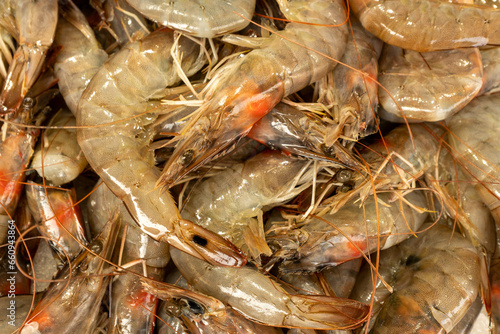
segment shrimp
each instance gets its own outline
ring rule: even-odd
[[[159,105],[154,99],[163,89],[180,81],[174,65],[174,60],[170,51],[175,42],[184,56],[181,61],[182,70],[189,75],[197,72],[204,64],[199,59],[199,45],[189,39],[182,37],[176,41],[173,30],[162,28],[152,33],[142,40],[130,43],[113,56],[94,76],[80,99],[77,116],[77,135],[78,141],[89,163],[116,196],[123,200],[129,211],[145,233],[157,240],[166,242],[191,254],[221,265],[231,265],[242,266],[246,261],[245,257],[227,241],[187,220],[181,218],[177,207],[169,193],[155,186],[158,176],[154,163],[154,157],[148,146],[153,136],[150,125],[155,122],[156,116],[152,108]]]
[[[127,266],[129,272],[118,276],[112,283],[109,322],[108,332],[127,333],[139,333],[151,329],[154,325],[154,318],[151,311],[156,308],[157,298],[145,290],[138,276],[132,273],[139,273],[156,280],[161,280],[164,274],[166,266],[170,259],[168,244],[156,241],[151,238],[138,228],[122,201],[113,194],[105,184],[100,184],[89,197],[89,216],[93,223],[94,231],[102,228],[101,223],[109,221],[116,212],[123,228],[126,233],[121,241],[121,247],[114,252],[120,261],[118,265]],[[130,267],[132,263],[138,263]]]
[[[378,249],[390,248],[406,239],[423,224],[427,216],[427,212],[417,212],[418,208],[425,208],[424,196],[418,192],[414,191],[407,195],[404,202],[389,204],[391,193],[381,193],[377,195],[378,209],[373,196],[368,197],[363,203],[364,209],[360,209],[359,204],[352,202],[348,203],[335,213],[318,218],[313,218],[309,221],[305,221],[300,228],[284,231],[278,227],[285,223],[275,222],[271,228],[276,233],[268,233],[267,240],[271,248],[278,249],[273,256],[286,259],[280,266],[281,272],[316,272],[328,266],[333,266],[362,256]]]
[[[165,313],[171,316],[181,318],[190,333],[207,334],[213,333],[217,334],[222,332],[232,334],[281,334],[281,330],[255,323],[246,319],[240,314],[234,311],[231,307],[223,305],[221,302],[212,298],[205,298],[205,303],[201,303],[202,295],[197,300],[190,298],[173,298],[172,294],[168,291],[171,287],[165,287],[158,283],[145,283],[147,290],[165,300],[163,306]],[[179,286],[186,286],[185,280],[182,278]]]
[[[29,182],[26,192],[29,206],[33,216],[37,222],[40,233],[44,236],[49,238],[51,245],[58,253],[63,262],[67,255],[70,261],[79,254],[84,248],[82,247],[88,243],[84,233],[83,220],[79,206],[74,204],[76,195],[74,191],[46,187]]]
[[[87,86],[91,79],[108,58],[106,53],[99,45],[91,28],[83,15],[73,2],[69,0],[61,1],[60,8],[60,15],[55,36],[54,44],[63,48],[55,59],[54,69],[56,76],[59,80],[58,84],[61,93],[68,107],[75,116],[77,112],[77,106],[83,92]]]
[[[21,127],[13,126],[8,127],[4,124],[3,129],[7,129],[5,136],[1,141],[0,150],[0,201],[1,205],[0,210],[0,244],[4,244],[7,238],[8,222],[14,213],[23,188],[23,182],[26,176],[25,171],[33,155],[36,142],[39,134],[39,130],[35,128],[31,128],[25,129]],[[30,118],[32,114],[36,114],[36,109],[35,100],[31,98],[26,98],[22,104],[20,110],[12,119],[17,122],[24,124],[38,124],[45,118],[40,114],[33,119]]]
[[[58,9],[57,0],[41,0],[37,1],[29,0],[6,0],[2,5],[4,11],[15,17],[10,19],[16,23],[11,34],[17,37],[18,47],[14,55],[13,60],[9,67],[9,71],[2,90],[0,94],[0,113],[4,114],[13,112],[17,110],[26,94],[38,77],[42,69],[47,52],[53,41],[57,22]]]
[[[391,122],[433,122],[443,120],[451,116],[466,105],[477,95],[483,84],[483,70],[480,51],[476,48],[459,49],[421,53],[409,50],[405,50],[392,46],[386,46],[380,61],[379,83],[388,90],[379,90],[379,99],[383,109],[380,110],[380,117]]]
[[[469,240],[442,225],[436,225],[424,233],[420,233],[417,238],[411,238],[396,246],[380,253],[380,265],[379,274],[394,288],[394,293],[385,293],[385,296],[378,295],[375,300],[376,304],[382,303],[374,321],[371,333],[408,333],[412,332],[425,333],[449,333],[461,319],[475,300],[479,290],[479,262],[476,251]],[[369,283],[373,277],[368,271],[364,271],[364,278],[356,283],[355,291],[350,297],[363,301],[371,298],[373,285]],[[377,292],[384,288],[378,279],[377,281]],[[431,225],[423,225],[424,230]]]
[[[226,238],[256,259],[262,253],[268,255],[272,253],[266,243],[262,226],[262,209],[279,205],[291,199],[311,185],[315,172],[307,161],[289,158],[279,152],[265,151],[248,160],[244,163],[236,164],[214,176],[205,180],[191,192],[190,198],[183,210],[183,216],[198,222],[202,226]]]
[[[25,334],[58,333],[91,333],[95,323],[101,301],[104,295],[111,276],[103,275],[105,268],[103,259],[110,260],[117,237],[119,224],[115,221],[110,221],[98,237],[94,238],[88,247],[94,254],[85,249],[75,260],[65,265],[57,277],[60,281],[53,282],[33,311],[29,319],[19,333]]]
[[[246,136],[274,149],[279,149],[288,154],[293,154],[305,157],[311,159],[321,160],[338,164],[346,167],[345,162],[342,162],[332,157],[332,153],[339,153],[344,151],[340,144],[336,143],[330,146],[326,146],[324,139],[327,130],[326,125],[317,118],[284,103],[280,103],[251,127],[250,131]],[[339,154],[341,160],[343,155]]]
[[[419,52],[424,52],[478,46],[489,44],[500,44],[499,23],[500,11],[494,8],[465,4],[450,3],[442,1],[428,0],[350,0],[349,2],[353,11],[359,19],[364,28],[388,44],[402,48]]]
[[[477,188],[483,201],[490,209],[497,224],[500,225],[500,206],[499,202],[500,196],[500,143],[496,140],[500,122],[497,116],[500,99],[500,95],[494,94],[476,98],[462,110],[451,118],[448,125],[449,132],[447,140],[453,149],[454,156],[457,158],[469,179],[478,184]]]
[[[52,118],[50,125],[64,128],[50,129],[44,132],[43,147],[37,147],[31,165],[38,173],[53,185],[58,186],[69,182],[77,178],[87,165],[87,161],[78,144],[76,136],[76,130],[70,127],[76,126],[76,119],[68,109],[63,109]]]
[[[179,270],[191,286],[198,291],[212,296],[227,304],[250,320],[270,326],[283,327],[298,327],[322,329],[331,329],[340,327],[353,328],[360,326],[369,311],[367,305],[346,299],[321,296],[313,296],[291,295],[285,292],[280,284],[258,271],[249,267],[236,268],[228,267],[217,267],[172,248],[171,255],[173,260]]]
[[[325,139],[325,144],[330,147],[342,132],[345,137],[356,140],[360,137],[365,137],[377,131],[378,85],[376,81],[378,73],[378,59],[382,50],[383,43],[364,29],[355,17],[350,18],[352,30],[348,39],[346,50],[340,63],[350,66],[336,66],[332,74],[333,78],[332,85],[329,85],[327,91],[331,91],[332,101],[326,100],[327,105],[334,104],[339,106],[334,109],[338,111],[338,124],[329,124]],[[319,95],[326,94],[326,98],[331,95],[320,90]],[[351,68],[360,68],[363,74],[355,70]]]
[[[249,24],[255,9],[255,0],[228,0],[224,1],[196,0],[175,0],[171,1],[165,0],[126,0],[129,4],[149,19],[176,30],[182,31],[194,36],[201,37],[211,38],[243,29]]]
[[[230,150],[236,140],[248,133],[252,126],[286,96],[299,90],[318,80],[333,69],[336,64],[333,60],[326,58],[340,59],[345,49],[347,34],[345,23],[345,9],[342,1],[336,0],[288,1],[282,0],[278,4],[287,18],[302,23],[289,23],[279,35],[275,34],[261,40],[261,48],[251,51],[245,56],[225,66],[221,67],[206,89],[205,100],[197,114],[186,127],[172,156],[165,166],[158,184],[164,185],[169,187],[189,172],[196,169],[215,157]],[[309,25],[303,22],[315,24]]]

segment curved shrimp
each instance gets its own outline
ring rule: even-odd
[[[228,267],[216,267],[180,251],[173,249],[171,251],[172,259],[189,284],[198,291],[212,296],[229,305],[249,319],[269,326],[284,327],[298,327],[324,329],[332,329],[340,327],[347,327],[354,328],[360,326],[369,310],[367,305],[346,299],[321,296],[313,296],[291,295],[285,292],[280,284],[258,271],[249,267],[236,268]]]
[[[31,167],[35,169],[41,177],[43,177],[53,185],[58,186],[69,182],[77,178],[87,165],[87,161],[78,144],[76,134],[76,130],[70,127],[76,126],[76,119],[70,111],[65,108],[56,114],[51,120],[50,125],[64,128],[53,129],[49,129],[44,132],[43,143],[43,149],[41,146],[37,147],[32,160]]]
[[[249,24],[255,9],[255,0],[229,0],[221,1],[199,0],[149,0],[145,1],[141,0],[126,0],[129,4],[145,16],[152,20],[170,28],[184,32],[194,36],[201,37],[211,38],[243,29]]]
[[[350,0],[349,2],[353,11],[367,30],[388,44],[414,51],[423,52],[478,46],[489,44],[500,44],[500,10],[483,6],[452,3],[434,0]]]
[[[159,176],[154,164],[154,154],[147,148],[154,134],[150,126],[155,120],[154,107],[159,105],[159,101],[154,101],[163,89],[180,81],[175,67],[171,49],[175,42],[174,32],[164,27],[152,33],[142,40],[130,43],[113,56],[95,75],[83,94],[78,107],[77,122],[78,128],[77,133],[78,141],[89,163],[116,196],[123,200],[132,215],[143,231],[155,239],[166,242],[180,249],[196,256],[221,265],[243,265],[247,261],[240,252],[226,240],[182,218],[170,194],[155,186]],[[182,70],[189,75],[195,73],[204,65],[199,59],[199,45],[189,39],[182,37],[178,41],[179,50],[184,56],[181,61]]]
[[[388,45],[384,49],[380,62],[380,68],[379,83],[388,90],[379,90],[379,100],[383,108],[380,111],[380,117],[391,122],[433,122],[443,120],[451,116],[471,101],[478,93],[483,85],[483,70],[480,51],[476,48],[466,48],[451,50],[421,53]]]
[[[498,106],[500,102],[500,94],[494,94],[476,98],[462,110],[450,119],[448,127],[450,131],[447,140],[454,150],[453,154],[461,163],[461,167],[465,169],[467,175],[472,181],[476,183],[481,197],[485,203],[490,209],[497,224],[500,225],[500,153],[500,142],[496,140],[500,126],[500,121],[498,117]]]
[[[10,113],[17,110],[26,94],[38,77],[42,69],[49,48],[52,44],[56,28],[58,11],[58,4],[57,0],[41,0],[37,1],[29,0],[16,0],[18,1],[7,0],[2,4],[3,10],[9,9],[15,20],[15,31],[10,33],[17,37],[18,43],[18,47],[14,55],[13,60],[9,67],[9,71],[2,90],[0,94],[0,113]]]
[[[75,116],[77,112],[77,106],[83,92],[87,86],[91,79],[108,58],[106,53],[99,45],[91,28],[87,22],[84,16],[71,0],[60,1],[60,15],[55,36],[54,45],[63,47],[56,59],[54,65],[54,71],[56,76],[59,80],[58,84],[61,93],[68,107]]]
[[[379,249],[387,249],[405,240],[424,223],[428,213],[416,210],[425,208],[425,200],[423,195],[413,191],[403,200],[399,203],[390,203],[392,193],[381,193],[377,195],[378,206],[373,196],[368,197],[363,204],[364,209],[360,208],[360,204],[353,202],[348,203],[335,213],[318,218],[313,218],[309,221],[304,222],[302,227],[288,231],[279,230],[280,223],[275,222],[271,229],[279,231],[266,237],[271,248],[278,249],[273,256],[286,259],[280,266],[280,272],[316,272],[328,266],[333,266],[357,258]]]
[[[230,150],[236,140],[248,133],[252,126],[286,96],[301,89],[318,80],[333,69],[336,63],[324,56],[339,60],[344,52],[347,36],[347,29],[345,25],[345,10],[343,2],[339,0],[323,0],[297,1],[279,0],[280,8],[287,18],[302,23],[289,23],[283,31],[262,39],[261,48],[252,51],[242,58],[222,67],[206,89],[205,100],[198,113],[187,126],[172,156],[165,166],[158,184],[171,186],[180,178],[217,156]],[[303,22],[315,24],[309,25]]]
[[[383,303],[374,321],[371,333],[425,333],[448,333],[460,321],[476,298],[479,287],[479,261],[475,250],[470,241],[445,226],[436,225],[424,233],[419,234],[417,238],[411,238],[396,246],[380,253],[380,268],[379,273],[387,282],[393,286],[394,294],[387,293],[383,296],[378,295],[376,303]],[[372,287],[370,283],[372,276],[369,272],[365,271],[364,279],[356,282],[356,291],[350,297],[363,301],[371,297]],[[383,288],[378,279],[377,286],[379,290]]]
[[[265,151],[248,160],[244,163],[236,164],[212,177],[205,180],[192,190],[190,197],[183,210],[183,216],[197,222],[202,226],[226,238],[256,259],[262,253],[268,255],[272,253],[266,243],[262,226],[262,209],[278,205],[290,200],[306,188],[311,185],[315,172],[307,161],[287,157],[277,151]]]

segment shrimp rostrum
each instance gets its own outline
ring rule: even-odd
[[[174,32],[166,27],[152,33],[142,40],[128,44],[103,65],[93,78],[84,92],[79,104],[77,116],[77,133],[78,141],[89,163],[116,196],[123,200],[129,211],[145,233],[157,240],[165,241],[173,246],[196,256],[221,265],[243,265],[246,261],[245,257],[229,242],[189,221],[181,218],[177,207],[169,193],[155,186],[159,173],[155,168],[153,152],[147,148],[155,133],[150,125],[158,118],[153,109],[159,105],[158,96],[166,87],[178,83],[180,79],[175,68],[171,48],[176,41]],[[188,76],[196,73],[204,64],[200,59],[200,45],[189,39],[182,37],[177,40],[178,49],[184,56],[181,61],[181,68]]]

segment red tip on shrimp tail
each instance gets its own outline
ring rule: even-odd
[[[206,105],[202,106],[203,109],[192,123],[187,126],[189,130],[184,134],[170,159],[166,164],[158,183],[171,187],[174,183],[190,172],[195,170],[215,158],[232,150],[237,140],[246,135],[254,124],[271,110],[283,98],[284,92],[283,82],[278,80],[259,85],[247,78],[237,78],[227,83],[225,88],[218,91]],[[233,85],[232,81],[239,81]]]
[[[213,265],[231,267],[240,267],[245,265],[247,261],[246,255],[242,252],[230,242],[216,234],[201,227],[188,220],[180,219],[174,224],[175,232],[168,235],[166,240],[170,245],[191,255],[204,260]]]

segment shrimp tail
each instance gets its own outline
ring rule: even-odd
[[[247,261],[246,256],[230,242],[220,237],[216,234],[201,227],[188,220],[180,219],[174,223],[174,233],[170,233],[164,237],[170,245],[191,255],[204,260],[214,265],[223,266],[231,266],[240,267],[245,265]]]
[[[370,310],[369,306],[360,302],[344,298],[337,298],[325,296],[317,296],[293,295],[289,297],[294,306],[290,307],[298,308],[298,314],[304,314],[304,327],[310,327],[314,326],[320,328],[320,327],[335,328],[355,328],[360,326],[364,321]]]

